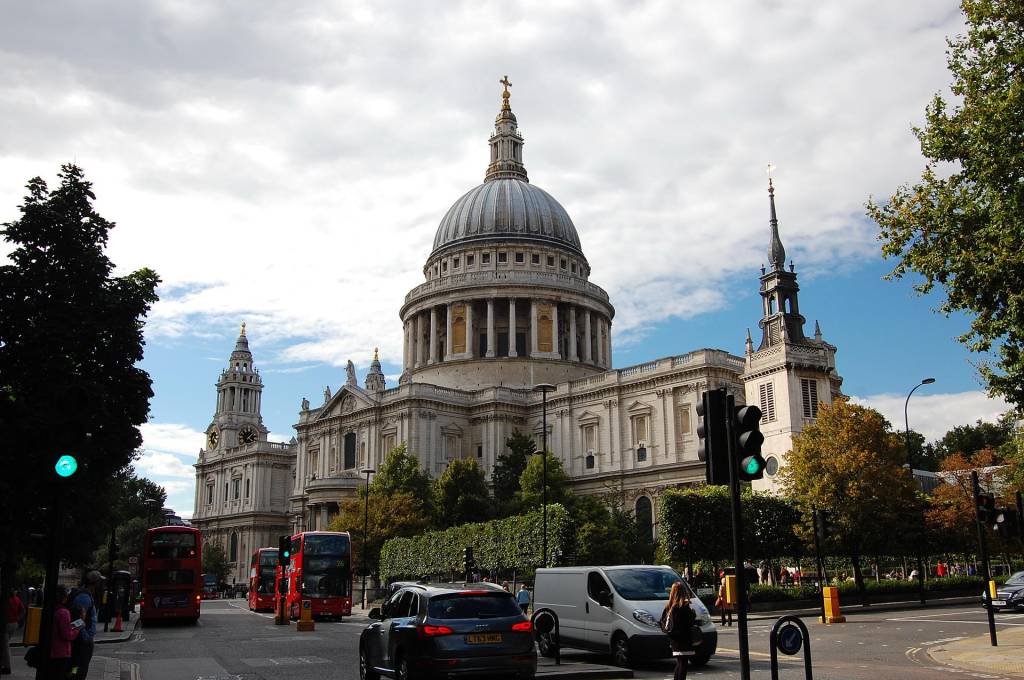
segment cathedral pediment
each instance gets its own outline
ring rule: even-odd
[[[363,389],[355,385],[346,384],[333,395],[321,409],[314,421],[317,421],[348,414],[375,405],[375,403]]]
[[[653,410],[651,405],[638,401],[634,401],[626,409],[631,415],[640,414],[649,414]]]

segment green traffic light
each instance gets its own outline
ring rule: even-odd
[[[752,456],[746,459],[744,469],[744,473],[751,475],[755,475],[760,471],[762,466],[758,458]]]
[[[66,454],[59,457],[54,467],[57,474],[61,477],[66,478],[71,476],[77,471],[78,463],[76,459],[70,455]]]

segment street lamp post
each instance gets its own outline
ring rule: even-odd
[[[907,464],[911,477],[912,482],[916,488],[916,481],[914,477],[913,452],[912,451],[909,424],[908,408],[910,398],[917,389],[922,386],[935,383],[935,378],[929,377],[924,379],[911,390],[906,399],[905,404],[905,438],[907,453]],[[926,601],[923,564],[920,547],[918,547],[916,556],[918,577],[920,604],[925,605]]]
[[[365,506],[364,507],[364,522],[362,558],[362,606],[365,610],[367,603],[366,591],[367,579],[368,529],[368,515],[370,475],[376,473],[375,469],[368,467],[360,471],[366,474]]]
[[[534,385],[533,390],[542,394],[542,481],[543,488],[542,493],[542,527],[543,531],[542,544],[543,557],[542,566],[546,567],[549,559],[547,549],[547,506],[548,502],[547,491],[548,484],[547,481],[547,438],[546,411],[547,393],[556,390],[555,385],[544,383]]]

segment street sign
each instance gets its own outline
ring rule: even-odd
[[[779,651],[790,656],[797,654],[800,650],[802,646],[802,636],[800,630],[794,625],[789,625],[782,628],[779,632],[777,641]]]

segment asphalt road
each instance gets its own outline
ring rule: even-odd
[[[331,678],[358,680],[357,645],[365,621],[317,622],[314,633],[298,633],[293,626],[275,626],[269,615],[248,612],[244,600],[204,601],[199,625],[159,625],[140,628],[132,641],[105,649],[104,653],[138,665],[140,680],[253,680],[258,679],[307,680]],[[1003,675],[956,672],[932,661],[926,652],[927,648],[957,639],[988,634],[984,611],[975,605],[882,612],[862,612],[847,608],[848,623],[825,626],[809,620],[814,677],[820,680],[871,679],[925,680],[955,675],[999,680]],[[706,667],[691,670],[689,678],[739,678],[736,628],[720,629],[719,652]],[[770,678],[768,646],[769,620],[750,621],[750,645],[753,677]],[[650,662],[634,670],[636,678],[660,679],[672,677],[672,660]],[[562,657],[568,662],[608,663],[606,656],[567,649]],[[803,678],[802,665],[795,657],[781,657],[781,678]],[[997,614],[999,629],[1024,626],[1024,614]]]

